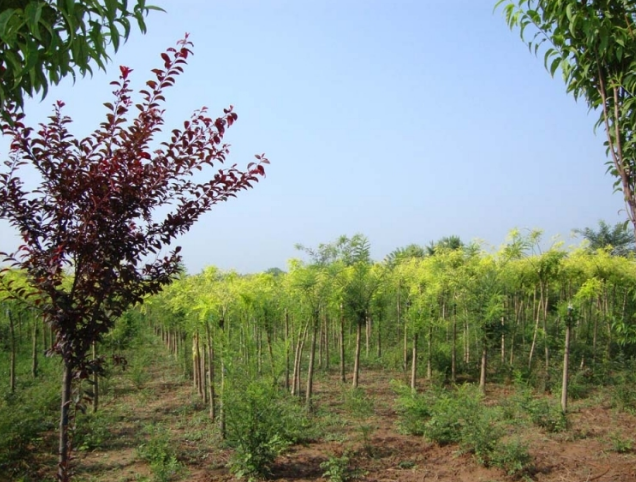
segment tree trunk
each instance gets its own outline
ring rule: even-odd
[[[501,362],[502,366],[504,365],[505,361],[506,348],[505,335],[505,318],[506,317],[502,316],[501,321],[502,330],[501,339]]]
[[[216,417],[215,408],[216,397],[215,393],[214,376],[214,349],[209,322],[206,322],[206,339],[208,350],[208,354],[207,358],[208,364],[207,374],[208,380],[208,389],[209,411],[209,416],[212,421],[214,421]]]
[[[308,369],[307,377],[306,390],[306,398],[305,402],[307,411],[311,411],[312,407],[313,381],[314,367],[315,359],[316,345],[318,330],[318,324],[319,322],[318,315],[317,314],[312,322],[311,345],[310,349]]]
[[[326,365],[325,367],[328,372],[330,368],[330,352],[329,347],[330,343],[329,336],[330,331],[329,328],[329,318],[328,314],[325,314],[325,357]]]
[[[542,297],[539,301],[539,305],[536,312],[535,323],[533,333],[533,337],[529,355],[528,362],[528,367],[529,371],[532,367],[533,356],[536,345],[536,341],[538,333],[540,318],[541,309],[542,303]],[[535,299],[536,297],[536,288],[535,290]],[[533,313],[534,311],[534,302],[533,304]],[[540,295],[542,296],[543,291]]]
[[[209,402],[208,394],[208,377],[207,375],[209,346],[202,342],[201,345],[200,371],[201,381],[201,385],[202,397],[205,405]]]
[[[317,328],[318,334],[317,338],[318,356],[318,367],[321,371],[323,369],[324,355],[324,321],[317,321],[319,328]]]
[[[428,350],[427,359],[427,380],[431,381],[432,377],[432,354],[433,352],[432,347],[433,329],[432,324],[429,326],[428,335],[427,346]]]
[[[300,395],[300,381],[301,377],[300,375],[303,349],[309,326],[309,322],[308,321],[299,333],[296,350],[294,365],[293,381],[292,386],[292,395]]]
[[[359,365],[360,363],[361,341],[361,337],[362,325],[364,322],[364,320],[357,320],[356,327],[356,341],[354,362],[353,379],[352,387],[355,389],[359,386],[359,373],[360,369]]]
[[[412,391],[415,392],[416,390],[417,368],[418,346],[418,334],[414,332],[413,339],[412,352],[411,369],[411,373],[410,386]]]
[[[10,393],[15,393],[16,375],[15,371],[16,367],[16,343],[15,334],[14,319],[11,311],[7,309],[7,314],[9,319],[10,341]]]
[[[192,359],[193,381],[194,388],[200,393],[199,385],[200,379],[198,371],[200,369],[199,356],[198,341],[198,337],[196,333],[194,333],[192,339],[193,344],[192,351],[193,354]]]
[[[549,374],[549,355],[548,332],[547,326],[548,304],[548,287],[546,284],[544,288],[545,295],[543,296],[544,302],[543,317],[542,326],[544,334],[544,342],[545,364],[545,368],[546,380]]]
[[[377,356],[378,360],[380,360],[382,356],[382,347],[381,326],[381,317],[382,316],[378,315],[377,320]]]
[[[97,371],[93,371],[93,387],[92,408],[92,412],[95,413],[98,411],[99,405],[99,380]],[[97,358],[97,350],[96,341],[93,341],[92,346],[92,352],[93,362],[96,362]]]
[[[367,316],[365,320],[365,340],[366,354],[365,356],[368,361],[370,350],[371,328],[371,321],[370,317]]]
[[[61,404],[59,430],[58,461],[58,471],[57,478],[58,482],[69,482],[71,479],[71,469],[70,465],[72,448],[69,436],[69,422],[71,407],[72,368],[68,361],[64,360],[63,374],[61,392]]]
[[[480,382],[479,387],[482,393],[485,394],[486,377],[487,365],[487,341],[485,338],[482,342],[481,370],[480,371]]]
[[[344,314],[342,304],[340,307],[340,368],[341,382],[344,383],[346,382],[345,364],[345,327]]]
[[[457,328],[456,309],[453,314],[452,331],[452,335],[451,358],[451,380],[454,384],[456,380],[456,364],[457,350],[456,346],[457,338]]]
[[[32,346],[32,375],[35,379],[38,375],[38,325],[39,321],[37,318],[33,318]]]
[[[285,389],[289,391],[290,387],[290,353],[289,346],[290,348],[289,331],[289,316],[288,311],[289,310],[285,309],[285,327],[284,331],[285,341]]]
[[[403,370],[406,376],[406,371],[408,367],[408,332],[407,321],[405,318],[403,325]],[[407,307],[408,309],[408,304]]]
[[[564,350],[563,373],[562,385],[561,404],[562,412],[565,414],[567,411],[567,400],[569,367],[570,335],[571,329],[569,321],[566,324],[565,343]]]

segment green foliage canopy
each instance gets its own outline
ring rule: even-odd
[[[575,98],[584,97],[591,109],[600,110],[600,116],[596,126],[604,126],[607,136],[606,146],[609,156],[608,171],[616,177],[615,190],[623,190],[628,216],[636,228],[636,140],[634,136],[636,124],[635,94],[636,90],[636,1],[626,0],[498,0],[497,7],[505,4],[504,10],[507,22],[511,28],[518,27],[522,38],[536,54],[545,43],[544,64],[553,76],[561,68],[568,92],[573,94]]]
[[[131,21],[136,22],[141,32],[145,33],[146,29],[144,18],[150,10],[160,10],[156,7],[146,5],[144,0],[137,0],[133,8],[129,8],[127,0],[81,0],[77,1],[33,0],[3,0],[0,4],[0,108],[9,103],[23,105],[23,94],[33,95],[40,92],[45,97],[50,84],[57,85],[64,76],[71,75],[74,79],[78,73],[83,76],[93,72],[91,66],[95,65],[104,70],[110,45],[115,52],[119,49],[121,42],[127,40],[131,31]]]

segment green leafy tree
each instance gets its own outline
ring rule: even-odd
[[[625,256],[633,252],[636,247],[633,235],[626,229],[625,223],[617,223],[613,228],[600,219],[598,230],[588,227],[584,229],[575,229],[574,232],[585,238],[589,243],[590,250],[594,251],[598,249],[609,248],[612,254],[618,256]]]
[[[111,47],[116,52],[123,41],[129,38],[133,21],[144,34],[146,30],[145,18],[150,10],[161,10],[156,7],[146,5],[144,0],[137,0],[131,9],[127,1],[109,0],[56,1],[50,0],[3,0],[0,4],[0,109],[10,102],[22,106],[24,93],[32,96],[40,92],[45,97],[50,84],[57,85],[65,76],[70,75],[75,78],[78,72],[81,76],[92,74],[94,64],[103,70],[109,58],[108,51]]]
[[[504,11],[509,27],[519,27],[522,39],[537,53],[542,44],[548,46],[544,53],[544,64],[553,76],[561,68],[568,92],[573,94],[575,98],[584,97],[591,109],[601,111],[597,126],[604,126],[607,136],[606,146],[610,157],[608,171],[617,178],[615,188],[623,191],[628,217],[632,221],[636,234],[636,140],[634,136],[636,124],[636,111],[634,107],[636,87],[636,3],[632,1],[604,0],[583,1],[577,0],[498,0],[497,6],[505,4]]]

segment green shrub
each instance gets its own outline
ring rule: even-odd
[[[0,401],[0,474],[21,473],[32,468],[31,458],[35,452],[36,447],[42,444],[44,433],[55,428],[59,411],[59,393],[57,383],[43,379],[29,387],[20,387],[20,391],[13,394],[6,392]]]
[[[491,465],[502,469],[509,475],[515,477],[520,477],[527,474],[533,469],[532,459],[528,451],[528,447],[517,439],[507,442],[500,442],[495,449],[491,452],[490,457]]]
[[[630,383],[625,380],[621,380],[613,389],[611,393],[611,406],[621,412],[633,413],[636,409],[636,386]]]
[[[356,388],[354,389],[345,389],[343,395],[343,403],[344,407],[354,418],[361,419],[365,419],[372,415],[374,410],[374,402],[372,398],[366,395],[365,391],[361,388]]]
[[[481,406],[472,416],[466,417],[460,431],[460,446],[464,452],[472,453],[480,464],[484,466],[490,466],[492,455],[498,447],[499,441],[503,434],[503,430],[496,422],[494,415],[494,410]]]
[[[395,401],[395,408],[398,415],[398,429],[403,433],[414,435],[423,435],[426,422],[431,417],[431,409],[432,401],[430,396],[414,392],[406,385],[396,381],[391,381],[392,387],[398,396]]]
[[[99,448],[103,448],[110,435],[111,421],[103,412],[99,411],[96,413],[88,413],[85,415],[78,415],[77,424],[77,428],[74,433],[74,446],[81,451],[91,451]]]
[[[229,445],[235,449],[230,465],[232,472],[238,477],[248,476],[250,478],[267,476],[276,457],[294,443],[304,439],[309,428],[309,422],[302,409],[291,396],[278,390],[270,384],[262,381],[253,381],[244,386],[228,387],[225,394],[226,439]]]
[[[589,371],[584,370],[582,371],[577,371],[574,375],[569,381],[568,388],[568,397],[574,400],[582,399],[587,398],[589,394],[591,389],[591,384],[590,386],[591,379]]]
[[[566,416],[561,410],[560,405],[555,401],[545,398],[539,398],[535,399],[529,398],[524,401],[524,407],[533,424],[551,433],[561,432],[567,430],[568,425]]]
[[[327,461],[321,463],[320,466],[324,471],[322,476],[331,482],[346,482],[352,478],[352,474],[349,466],[350,460],[349,454],[346,452],[341,456],[339,457],[334,454],[329,455]]]
[[[618,432],[614,432],[609,435],[609,443],[610,441],[612,451],[619,453],[631,453],[634,447],[634,442],[632,439],[624,437]]]
[[[138,455],[150,464],[151,471],[155,482],[168,482],[178,477],[184,470],[183,464],[178,461],[176,453],[168,431],[162,427],[154,427],[147,430],[149,437],[147,441],[138,447]]]
[[[441,445],[459,443],[462,439],[462,430],[465,426],[476,422],[483,408],[481,402],[482,396],[477,387],[468,384],[459,387],[454,391],[442,390],[438,393],[431,408],[431,415],[424,427],[424,434],[426,438]]]

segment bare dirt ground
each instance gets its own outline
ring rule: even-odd
[[[324,481],[321,465],[330,456],[349,455],[352,474],[364,481],[390,481],[489,482],[513,480],[499,469],[481,467],[470,454],[460,454],[457,446],[439,447],[421,437],[401,434],[396,425],[397,415],[394,409],[395,394],[389,385],[392,379],[401,378],[403,374],[380,371],[362,372],[361,387],[373,402],[372,415],[363,420],[352,418],[343,405],[344,389],[335,376],[322,375],[315,385],[317,414],[323,419],[319,437],[307,444],[295,446],[277,459],[270,481]],[[157,362],[148,377],[133,384],[130,378],[119,376],[111,382],[100,412],[103,419],[102,434],[90,448],[77,452],[77,480],[86,482],[111,481],[119,482],[160,480],[140,454],[140,449],[148,440],[154,428],[162,426],[166,429],[181,468],[172,480],[203,482],[236,480],[226,467],[232,453],[221,445],[216,427],[210,423],[202,403],[190,384],[181,378],[173,364]],[[568,430],[557,434],[549,434],[528,424],[521,429],[522,438],[528,445],[535,466],[525,479],[540,482],[636,482],[636,452],[632,446],[626,453],[617,453],[615,440],[634,440],[636,436],[636,416],[618,412],[610,407],[603,393],[596,393],[585,399],[572,402]],[[512,387],[491,386],[485,403],[497,403],[512,393]],[[41,481],[51,477],[53,468],[50,463],[41,473]],[[427,389],[424,381],[419,389]]]

